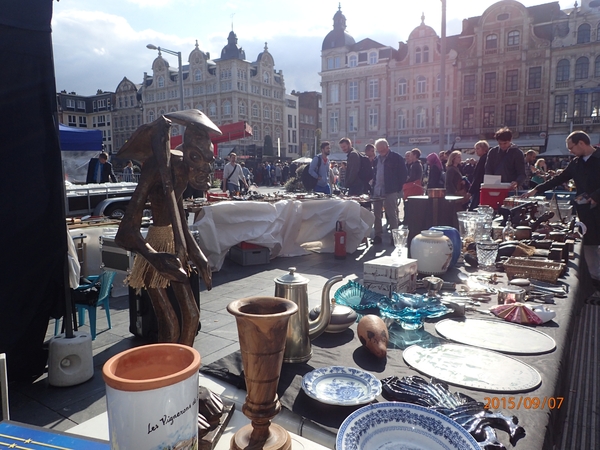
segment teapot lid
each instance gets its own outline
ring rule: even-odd
[[[296,268],[294,267],[288,267],[289,273],[281,276],[275,279],[275,282],[280,284],[293,285],[308,284],[309,280],[306,278],[296,273],[295,274]]]

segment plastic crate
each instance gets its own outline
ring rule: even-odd
[[[266,264],[270,262],[270,250],[265,247],[261,247],[258,249],[243,249],[238,245],[230,248],[228,255],[229,259],[243,266]]]
[[[492,207],[496,210],[502,205],[509,194],[510,190],[510,183],[504,183],[499,185],[491,185],[487,186],[483,184],[481,185],[480,194],[480,200],[478,204]]]

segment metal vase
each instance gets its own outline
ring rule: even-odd
[[[235,316],[237,325],[247,392],[242,412],[251,420],[251,424],[240,429],[231,439],[230,449],[252,449],[286,450],[291,448],[291,439],[288,432],[276,424],[271,424],[271,420],[279,413],[281,407],[277,394],[277,389],[282,365],[289,319],[298,309],[297,305],[291,301],[276,297],[252,297],[233,301],[227,307],[228,312]]]

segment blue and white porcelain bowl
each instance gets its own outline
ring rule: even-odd
[[[339,429],[336,440],[336,450],[395,450],[400,449],[423,450],[439,449],[450,450],[482,450],[476,440],[462,427],[452,419],[437,412],[417,405],[399,402],[385,402],[365,406],[352,413],[342,424]]]
[[[360,369],[340,366],[330,366],[311,371],[303,377],[302,384],[302,388],[308,396],[323,403],[341,406],[361,405],[371,401],[381,394],[382,390],[382,383],[373,375]]]

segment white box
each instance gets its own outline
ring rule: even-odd
[[[393,292],[415,292],[416,288],[417,266],[417,260],[413,259],[405,259],[401,260],[388,256],[384,256],[364,263],[363,274],[364,285],[369,289],[382,294],[389,295]]]

